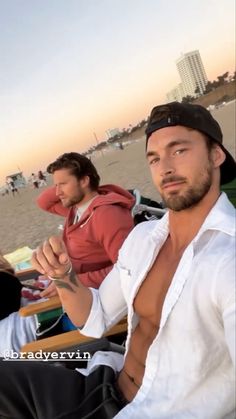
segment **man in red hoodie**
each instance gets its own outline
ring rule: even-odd
[[[111,269],[117,259],[119,250],[123,242],[133,227],[133,221],[130,210],[134,204],[134,198],[129,192],[116,185],[109,185],[99,186],[100,178],[95,167],[88,158],[75,152],[63,154],[48,166],[47,170],[53,177],[54,186],[43,191],[36,201],[41,209],[66,218],[63,233],[63,238],[75,272],[79,274],[80,279],[85,286],[97,288]],[[43,296],[49,296],[50,288],[44,292]]]
[[[134,198],[129,192],[115,185],[108,185],[99,187],[100,178],[92,162],[85,156],[72,152],[64,154],[48,166],[47,170],[53,177],[54,186],[44,190],[37,200],[39,207],[53,214],[64,216],[65,220],[63,239],[74,270],[79,276],[81,282],[87,287],[98,288],[103,280],[112,268],[118,257],[119,250],[133,226],[133,221],[130,210],[134,204]],[[19,351],[25,343],[36,338],[36,330],[37,326],[33,316],[25,318],[10,310],[8,314],[0,323],[1,340],[0,345],[0,357],[7,350]],[[58,294],[53,281],[40,295],[45,298]],[[37,335],[43,332],[38,330]],[[46,247],[45,243],[42,248]]]

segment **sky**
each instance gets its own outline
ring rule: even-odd
[[[228,71],[233,74],[235,67],[235,0],[174,0],[169,2],[162,0],[0,0],[0,143],[1,147],[0,184],[5,183],[5,177],[20,170],[28,177],[32,172],[45,169],[47,165],[62,153],[72,151],[83,152],[96,143],[94,133],[100,141],[107,139],[106,130],[114,128],[122,129],[137,123],[148,116],[152,107],[166,101],[166,93],[180,82],[175,61],[184,53],[198,49],[209,81]]]

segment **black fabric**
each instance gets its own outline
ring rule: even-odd
[[[187,103],[171,102],[166,104],[157,106],[152,109],[146,130],[147,140],[154,130],[155,131],[164,127],[180,125],[188,127],[202,132],[217,142],[222,144],[223,135],[220,126],[207,109],[200,105],[191,104]]]
[[[20,307],[21,297],[21,293],[22,285],[16,276],[8,272],[0,270],[0,320],[6,317],[13,312],[18,311]]]
[[[116,385],[116,376],[114,372],[110,367],[104,366],[100,366],[87,377],[75,371],[62,367],[39,362],[26,361],[24,362],[2,361],[0,364],[0,418],[26,419],[111,419],[124,407],[126,403]]]

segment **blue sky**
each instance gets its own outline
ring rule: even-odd
[[[233,71],[235,63],[235,7],[234,0],[178,0],[171,2],[160,0],[43,0],[0,0],[0,54],[1,58],[0,75],[0,142],[4,160],[1,164],[0,173],[0,183],[8,173],[16,171],[19,165],[27,176],[31,171],[37,171],[61,153],[67,151],[83,151],[94,143],[93,131],[97,133],[99,140],[105,139],[105,130],[115,127],[122,128],[135,123],[147,116],[153,106],[164,101],[166,93],[179,82],[175,62],[182,52],[199,49],[209,80],[228,70]]]

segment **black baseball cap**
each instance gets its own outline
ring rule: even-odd
[[[157,106],[153,108],[150,115],[145,133],[146,133],[146,147],[149,138],[153,132],[165,127],[178,125],[188,127],[203,133],[219,144],[227,157],[220,167],[221,171],[221,184],[225,184],[230,182],[236,178],[236,162],[232,156],[223,145],[223,135],[220,126],[207,109],[200,105],[190,104],[186,103],[172,102],[166,104]]]

